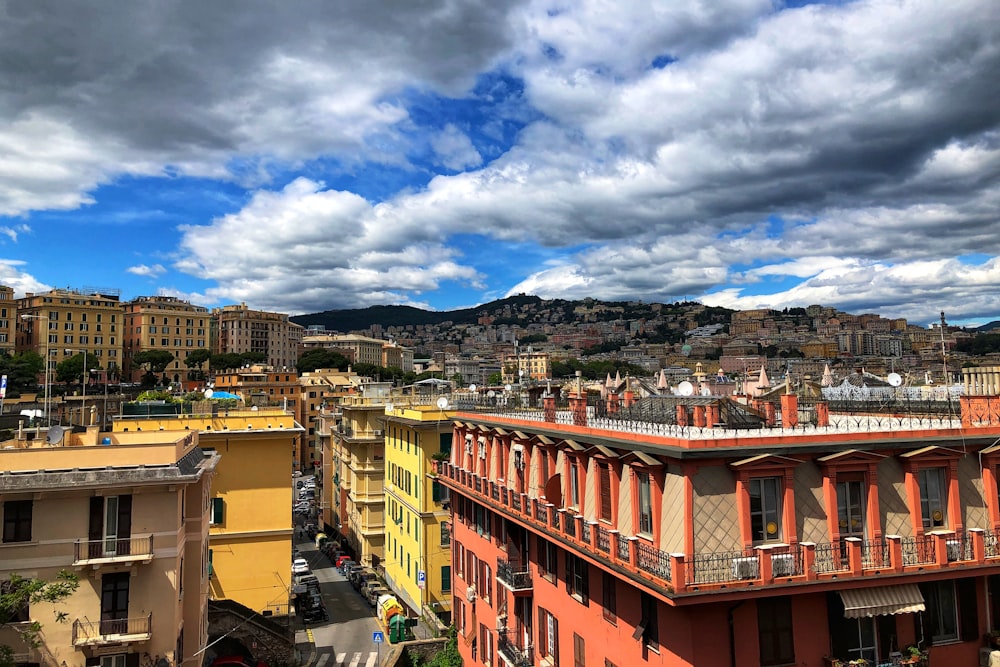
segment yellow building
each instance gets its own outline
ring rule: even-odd
[[[259,408],[255,410],[228,411],[224,414],[197,414],[172,416],[126,417],[115,420],[114,431],[119,432],[151,431],[181,429],[198,432],[202,448],[217,451],[221,458],[214,477],[211,501],[210,549],[212,573],[211,592],[213,599],[230,599],[263,614],[281,615],[286,613],[290,595],[290,562],[292,546],[292,487],[290,483],[294,450],[302,429],[290,412],[277,408]]]
[[[53,376],[58,363],[86,350],[88,358],[87,367],[107,369],[112,375],[120,373],[122,358],[122,310],[117,290],[106,290],[100,293],[62,289],[39,294],[27,293],[25,297],[16,300],[18,317],[16,343],[16,351],[21,352],[30,350],[48,358],[49,369]]]
[[[139,382],[145,372],[144,368],[134,365],[132,360],[136,354],[148,350],[163,350],[171,353],[175,359],[168,365],[163,377],[166,383],[176,383],[187,380],[190,370],[185,360],[191,352],[201,349],[207,350],[208,346],[211,316],[207,308],[170,296],[141,296],[123,304],[123,366],[126,377],[132,382]],[[207,371],[207,361],[202,370]]]
[[[327,448],[331,429],[326,424],[326,432],[322,431],[321,416],[323,412],[331,409],[338,404],[342,397],[355,394],[362,383],[362,378],[349,370],[343,371],[336,369],[317,369],[299,376],[298,381],[301,387],[300,402],[300,421],[306,429],[298,459],[300,468],[304,472],[311,472],[322,463],[328,465],[331,459],[322,457],[323,445],[320,440],[325,437]],[[327,469],[321,476],[324,482],[333,474]]]
[[[52,581],[63,568],[79,576],[79,588],[62,602],[31,604],[20,619],[42,623],[41,646],[34,648],[24,645],[17,634],[17,622],[0,631],[0,643],[12,646],[18,662],[77,667],[94,664],[104,667],[138,667],[140,656],[162,656],[173,666],[197,655],[207,642],[209,504],[212,476],[220,459],[219,453],[201,448],[198,433],[172,430],[101,434],[96,426],[79,433],[53,426],[49,431],[22,431],[17,439],[0,443],[0,493],[4,526],[0,552],[0,581],[8,581],[12,574]],[[56,610],[67,613],[65,624],[54,621]]]
[[[445,623],[450,622],[451,598],[449,509],[447,491],[434,477],[433,456],[450,454],[452,438],[451,412],[439,408],[435,405],[402,405],[402,397],[386,408],[384,416],[386,478],[385,482],[386,514],[384,575],[387,583],[409,607],[422,613],[425,609],[439,616]]]
[[[341,419],[333,436],[333,456],[339,459],[344,473],[342,480],[343,519],[340,531],[356,555],[355,560],[371,567],[377,567],[383,558],[384,532],[384,436],[381,422],[389,396],[390,383],[366,383],[360,389],[360,395],[345,397],[341,402]]]
[[[539,352],[529,349],[504,356],[501,361],[501,371],[504,384],[514,384],[531,379],[538,381],[551,379],[551,360],[548,352]]]

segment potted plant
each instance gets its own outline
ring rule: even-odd
[[[864,658],[851,659],[848,664],[853,667],[864,667],[870,664],[868,660]]]
[[[1000,630],[990,630],[985,636],[986,645],[990,647],[1000,649]]]
[[[901,664],[912,665],[923,665],[927,663],[928,656],[927,651],[914,644],[911,644],[904,650]]]

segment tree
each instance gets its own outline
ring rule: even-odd
[[[189,370],[189,379],[204,379],[204,374],[202,367],[211,357],[211,353],[206,348],[201,348],[191,352],[185,359],[185,364]]]
[[[238,354],[234,353],[213,354],[210,358],[210,369],[213,371],[221,371],[229,369],[233,369],[241,367],[243,363],[242,357]]]
[[[299,373],[310,372],[320,369],[346,369],[350,364],[349,360],[341,353],[331,350],[323,348],[313,348],[304,352],[298,359],[296,366]]]
[[[253,351],[244,352],[239,354],[245,365],[250,364],[259,364],[266,361],[267,357],[265,353]]]
[[[167,367],[174,359],[174,355],[168,351],[152,349],[139,352],[133,358],[134,363],[142,366],[152,373],[163,373]]]
[[[85,368],[85,363],[92,368],[99,369],[101,364],[96,363],[97,359],[95,355],[89,353],[85,355],[81,352],[65,359],[56,365],[55,378],[58,382],[74,383],[78,384],[82,382],[84,378],[84,374],[88,369]]]
[[[0,589],[0,629],[17,622],[16,630],[27,645],[36,648],[40,645],[41,623],[34,619],[27,623],[19,622],[29,605],[42,603],[59,604],[78,589],[79,582],[78,576],[66,570],[61,570],[53,581],[23,577],[12,573]],[[14,650],[9,645],[0,645],[0,667],[13,667]],[[67,616],[65,611],[55,610],[55,622],[66,622]]]
[[[23,393],[37,392],[39,385],[39,377],[44,371],[44,361],[41,355],[33,351],[26,351],[12,356],[0,355],[0,371],[8,376],[8,396],[17,396]]]
[[[487,381],[490,386],[497,386],[503,383],[503,374],[499,372],[496,372],[489,375]]]

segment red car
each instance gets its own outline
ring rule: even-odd
[[[346,555],[342,555],[337,559],[336,563],[336,567],[341,567],[341,565],[345,562],[343,561],[351,560],[350,556]]]

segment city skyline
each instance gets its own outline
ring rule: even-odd
[[[294,315],[385,303],[451,311],[521,292],[546,298],[659,301],[694,300],[735,309],[802,307],[814,304],[932,324],[945,310],[949,324],[976,325],[999,319],[1000,103],[1000,20],[987,0],[817,3],[734,0],[712,3],[511,2],[337,5],[319,2],[214,4],[140,2],[114,11],[40,3],[6,3],[0,26],[0,159],[0,281],[22,294],[83,285],[120,288],[122,299],[164,293],[209,307],[234,303]]]

